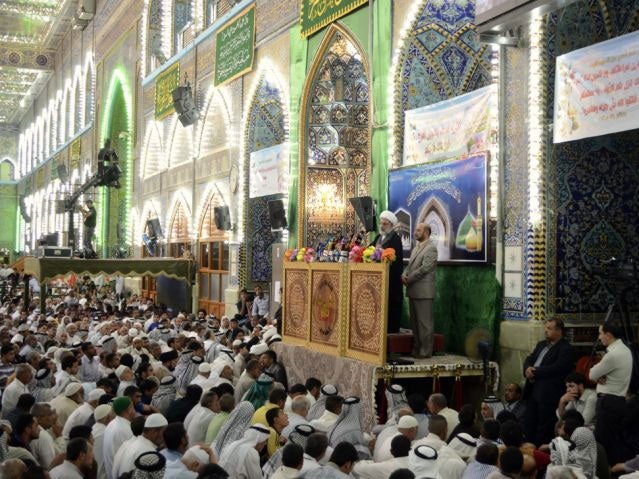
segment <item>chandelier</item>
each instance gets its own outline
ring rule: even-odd
[[[321,222],[334,222],[343,220],[345,207],[341,192],[338,193],[337,185],[332,183],[323,182],[313,185],[312,190],[307,203],[307,209],[310,221]]]

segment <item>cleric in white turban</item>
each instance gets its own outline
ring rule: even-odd
[[[403,286],[402,282],[403,262],[403,248],[401,236],[394,230],[398,223],[397,216],[390,211],[386,210],[380,214],[380,233],[372,244],[377,247],[394,249],[396,259],[390,264],[389,285],[388,312],[387,332],[392,333],[399,332],[400,322],[402,313],[403,299]]]

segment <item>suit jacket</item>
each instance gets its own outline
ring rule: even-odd
[[[558,403],[559,399],[565,391],[565,376],[572,371],[574,366],[573,347],[564,337],[548,350],[541,363],[536,369],[534,381],[527,380],[524,388],[523,395],[525,399],[531,398],[538,402]],[[533,366],[542,350],[548,344],[545,340],[538,343],[532,353],[528,356],[524,362],[523,369],[524,373],[528,367]]]
[[[403,299],[403,290],[401,278],[403,271],[403,245],[400,237],[394,230],[385,237],[384,242],[379,245],[383,248],[391,248],[395,249],[396,259],[390,266],[389,275],[389,302],[401,302]],[[372,244],[374,246],[376,245],[381,235],[378,235]]]
[[[410,260],[405,273],[407,280],[407,297],[415,299],[435,299],[435,273],[438,254],[436,245],[429,240],[424,243],[420,244],[413,249]]]

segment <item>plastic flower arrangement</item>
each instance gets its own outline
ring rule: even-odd
[[[296,260],[296,261],[300,262],[304,260],[304,256],[306,251],[306,248],[300,248],[297,253]]]
[[[289,248],[289,249],[286,250],[284,254],[285,261],[292,261],[292,254],[294,250]]]
[[[394,262],[396,259],[396,253],[394,248],[384,248],[381,254],[381,261],[384,262]]]
[[[303,260],[307,263],[313,262],[315,258],[315,253],[314,249],[309,247],[310,248],[305,248],[305,252],[303,258]]]
[[[368,246],[363,252],[363,262],[368,263],[373,262],[373,256],[375,252],[376,248],[373,246]]]
[[[356,245],[351,248],[351,249],[349,253],[349,262],[359,263],[363,262],[363,256],[364,248],[360,246]]]

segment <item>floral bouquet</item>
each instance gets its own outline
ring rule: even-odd
[[[354,245],[351,249],[349,253],[349,262],[359,263],[363,262],[363,256],[364,248],[358,245]]]
[[[376,248],[374,246],[370,246],[366,248],[365,248],[363,252],[363,262],[368,263],[373,262],[373,256],[375,252]]]
[[[285,251],[284,256],[285,261],[293,261],[292,255],[293,255],[294,250],[290,248]]]
[[[303,260],[307,263],[313,262],[315,259],[315,252],[313,248],[309,247],[304,249],[305,250],[303,258]]]
[[[396,259],[396,252],[394,248],[386,248],[382,250],[381,255],[381,261],[384,262],[394,262]]]

